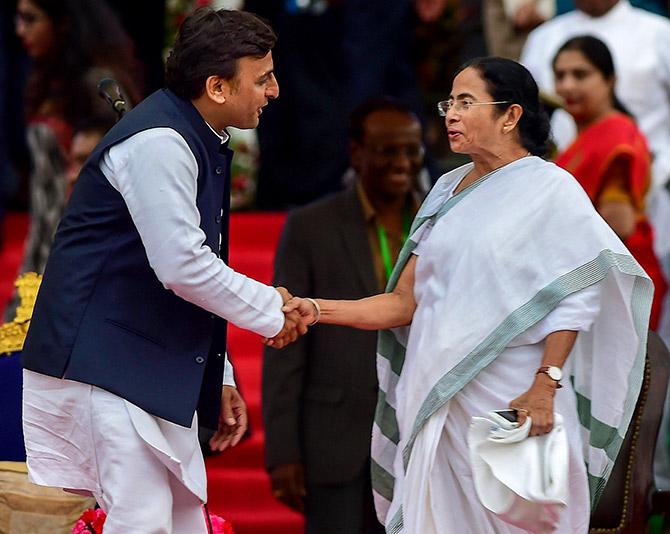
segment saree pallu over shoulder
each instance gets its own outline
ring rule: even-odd
[[[623,157],[628,163],[628,183],[622,185],[630,195],[634,208],[637,213],[635,229],[625,242],[626,246],[653,281],[655,288],[650,323],[652,329],[657,328],[660,320],[664,295],[667,289],[667,284],[660,264],[654,252],[654,232],[644,212],[645,198],[651,183],[651,158],[645,137],[631,118],[620,113],[615,113],[586,128],[566,151],[558,156],[555,163],[573,174],[593,203],[597,206],[603,192],[608,189],[608,170],[615,159]]]
[[[430,418],[508,347],[525,343],[523,339],[566,298],[590,286],[598,289],[600,312],[578,335],[569,360],[570,378],[576,393],[593,504],[602,492],[626,432],[641,387],[649,314],[653,290],[652,282],[618,238],[595,211],[588,197],[572,176],[560,168],[537,157],[526,157],[506,165],[451,197],[452,186],[470,170],[471,164],[444,175],[436,184],[419,211],[386,290],[392,290],[411,255],[421,246],[416,268],[415,294],[417,307],[411,327],[379,333],[377,365],[380,389],[373,433],[372,456],[373,487],[378,514],[388,532],[403,532],[403,484],[415,441]]]

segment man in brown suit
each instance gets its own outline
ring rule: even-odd
[[[333,326],[317,325],[302,339],[280,351],[265,349],[263,375],[263,411],[266,434],[266,461],[276,499],[306,515],[306,532],[322,534],[336,533],[363,534],[383,532],[374,512],[370,482],[370,438],[377,396],[375,360],[376,333]],[[366,102],[352,113],[350,135],[350,156],[356,180],[350,189],[292,212],[285,226],[276,259],[275,283],[285,286],[294,294],[339,299],[356,299],[382,291],[418,206],[415,191],[423,159],[422,133],[419,121],[407,108],[392,100],[379,99]]]

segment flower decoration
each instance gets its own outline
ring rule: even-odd
[[[75,524],[72,530],[72,534],[103,534],[103,527],[106,517],[104,510],[97,508],[99,509],[87,509]]]
[[[210,515],[211,522],[212,526],[212,534],[235,534],[233,529],[231,523],[227,521],[219,516],[215,515]]]
[[[102,534],[106,515],[102,509],[88,509],[83,512],[79,519],[75,524],[71,532],[73,534]],[[233,529],[231,523],[217,515],[210,514],[210,517],[212,529],[210,534],[235,534]],[[204,507],[202,512],[205,513]]]

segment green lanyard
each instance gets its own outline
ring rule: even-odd
[[[385,271],[387,282],[390,278],[394,264],[394,259],[392,258],[385,230],[381,224],[377,224],[377,232],[381,255]],[[404,244],[408,237],[411,222],[410,219],[410,209],[409,206],[405,208],[403,216],[403,229],[401,239],[401,246]]]

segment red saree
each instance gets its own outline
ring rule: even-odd
[[[567,150],[557,157],[556,164],[570,172],[580,183],[595,205],[607,184],[606,173],[612,162],[617,158],[626,158],[630,163],[630,174],[626,189],[632,199],[638,217],[635,231],[624,243],[653,281],[655,288],[650,321],[650,329],[656,329],[660,316],[662,302],[667,286],[659,263],[653,251],[653,230],[644,213],[644,199],[650,184],[650,154],[645,139],[633,121],[626,115],[615,113],[603,119],[584,130]]]

